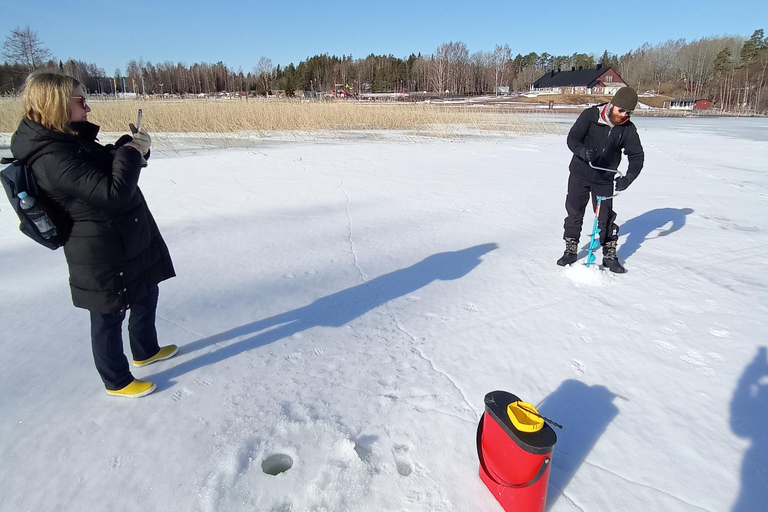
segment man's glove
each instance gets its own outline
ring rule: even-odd
[[[146,156],[149,152],[151,144],[151,138],[149,134],[143,130],[137,131],[139,132],[133,131],[136,129],[133,124],[129,124],[133,134],[133,139],[130,145],[134,147],[139,150],[142,156]]]
[[[588,162],[593,162],[597,159],[598,155],[599,152],[597,148],[585,148],[584,151],[583,159]]]
[[[630,184],[630,180],[626,176],[622,176],[615,179],[615,190],[618,192],[626,190]]]

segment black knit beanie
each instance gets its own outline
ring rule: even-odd
[[[636,91],[630,87],[621,87],[615,94],[611,102],[611,104],[619,108],[631,111],[635,109],[638,101],[638,96]]]

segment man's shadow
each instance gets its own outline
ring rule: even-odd
[[[460,251],[439,253],[431,256],[409,267],[380,276],[372,280],[321,298],[306,306],[284,313],[250,323],[213,336],[201,339],[180,348],[179,355],[189,354],[238,337],[254,335],[245,339],[200,355],[147,378],[155,382],[162,389],[168,386],[171,379],[204,366],[215,363],[317,326],[340,327],[381,305],[417,290],[436,280],[453,280],[463,277],[480,264],[482,256],[498,247],[494,242],[468,248]]]
[[[589,386],[577,380],[566,380],[536,408],[544,416],[562,425],[564,429],[556,431],[558,438],[554,448],[547,499],[547,510],[550,510],[604,432],[620,411],[612,402],[617,396],[603,386]]]
[[[618,255],[622,260],[626,260],[638,250],[644,241],[669,235],[682,228],[686,221],[686,216],[694,212],[692,208],[659,208],[640,215],[623,223],[620,227],[619,234],[627,236],[619,248]],[[665,225],[672,223],[668,228],[661,230]],[[654,236],[649,236],[659,230]]]
[[[751,445],[744,455],[741,471],[741,490],[737,501],[732,510],[734,512],[764,510],[768,501],[768,487],[766,477],[766,466],[768,459],[768,430],[765,425],[768,421],[768,350],[764,347],[759,347],[755,358],[746,368],[739,381],[731,402],[730,411],[731,416],[730,421],[732,431],[739,437],[751,439]]]

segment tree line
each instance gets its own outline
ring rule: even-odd
[[[718,107],[729,110],[746,109],[761,112],[768,111],[766,88],[768,61],[768,41],[762,29],[756,30],[749,39],[737,37],[710,37],[688,42],[683,39],[653,45],[647,44],[620,56],[604,50],[602,55],[578,53],[557,56],[546,53],[514,54],[508,45],[497,45],[493,51],[469,52],[465,42],[444,42],[430,55],[412,54],[406,58],[372,54],[362,58],[321,54],[283,67],[262,56],[253,70],[232,69],[222,62],[186,64],[168,61],[160,63],[130,60],[123,71],[117,69],[110,75],[97,65],[71,59],[65,62],[56,60],[27,26],[13,31],[2,46],[6,61],[0,68],[0,93],[15,94],[30,71],[40,68],[55,68],[74,76],[85,85],[90,94],[110,94],[131,93],[153,95],[203,96],[226,92],[230,93],[267,95],[280,91],[291,97],[298,91],[328,92],[347,87],[352,93],[383,92],[399,92],[462,96],[526,90],[548,71],[593,68],[598,64],[615,69],[627,83],[642,92],[648,90],[671,95],[710,99]]]

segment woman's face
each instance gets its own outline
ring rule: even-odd
[[[71,113],[70,122],[76,122],[87,121],[87,115],[91,110],[91,109],[87,102],[85,91],[82,85],[80,85],[74,89],[70,99]]]

